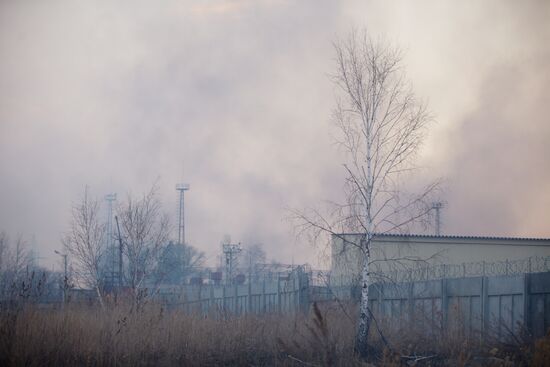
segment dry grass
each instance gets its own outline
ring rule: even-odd
[[[160,307],[152,305],[133,313],[129,307],[120,306],[101,311],[98,307],[75,306],[60,310],[46,310],[28,306],[16,311],[2,312],[0,323],[0,364],[38,366],[45,365],[68,366],[80,365],[159,366],[167,365],[206,366],[223,365],[230,366],[299,365],[301,360],[316,365],[324,364],[323,357],[317,354],[323,347],[310,343],[311,332],[308,328],[309,322],[303,315],[273,315],[234,317],[223,317],[217,313],[207,316],[190,315],[176,311],[167,312]],[[352,345],[353,331],[348,328],[333,328],[326,336],[336,340],[342,358],[330,362],[334,365],[355,365],[353,353],[341,353],[345,345]],[[292,351],[285,349],[284,344],[293,345]]]
[[[127,306],[111,307],[102,312],[98,307],[72,305],[63,310],[48,310],[30,306],[1,311],[0,316],[0,366],[42,366],[46,365],[67,366],[251,366],[366,366],[353,353],[354,324],[336,305],[325,304],[321,307],[315,307],[308,317],[300,314],[229,317],[214,313],[208,316],[190,315],[177,311],[168,312],[156,305],[149,305],[137,313]],[[542,367],[548,354],[548,338],[533,344],[520,347],[516,351],[509,349],[505,352],[497,345],[481,345],[478,340],[465,339],[454,335],[428,335],[405,328],[387,334],[385,344],[373,326],[372,333],[374,365],[396,366],[405,365],[453,365],[457,366],[476,365],[527,365],[532,362]]]

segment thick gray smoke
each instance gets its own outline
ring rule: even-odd
[[[497,68],[488,75],[478,96],[479,108],[465,116],[453,139],[453,153],[449,160],[450,169],[449,190],[448,231],[456,233],[521,236],[550,236],[550,119],[547,111],[550,93],[550,64],[527,60],[524,64]]]
[[[449,1],[403,2],[246,0],[180,1],[77,2],[61,1],[1,1],[0,9],[0,229],[35,237],[45,264],[53,264],[61,233],[66,229],[71,202],[77,200],[87,183],[94,194],[143,192],[157,180],[167,210],[175,216],[177,202],[176,183],[182,180],[191,184],[187,198],[187,237],[190,243],[207,252],[210,264],[215,260],[223,234],[229,233],[235,241],[264,243],[268,255],[281,261],[314,262],[313,250],[305,244],[296,244],[289,224],[283,221],[286,206],[301,208],[340,196],[343,172],[332,142],[330,118],[334,97],[328,74],[334,70],[332,41],[355,24],[406,47],[404,64],[420,97],[425,98],[439,123],[432,130],[423,155],[427,176],[446,176],[449,187],[443,227],[446,233],[550,236],[548,211],[550,207],[548,102],[550,30],[549,2],[463,2]]]

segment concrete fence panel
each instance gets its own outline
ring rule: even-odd
[[[369,295],[370,299],[369,304],[375,316],[389,324],[403,326],[402,321],[415,321],[415,327],[428,331],[445,330],[467,336],[476,337],[491,335],[502,340],[511,340],[521,332],[528,331],[536,337],[543,336],[550,328],[550,272],[544,273],[530,273],[519,275],[430,280],[396,284],[377,283],[370,286]],[[338,293],[342,295],[350,294],[340,288]]]

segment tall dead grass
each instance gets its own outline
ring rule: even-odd
[[[299,360],[307,361],[313,365],[325,364],[319,353],[325,346],[311,344],[311,330],[307,328],[310,322],[303,314],[287,315],[270,315],[232,317],[215,313],[207,316],[191,315],[178,311],[167,311],[157,305],[150,305],[138,312],[132,311],[130,307],[121,306],[109,308],[103,311],[99,307],[68,306],[63,310],[47,310],[29,306],[16,311],[2,312],[0,319],[0,364],[35,366],[51,365],[62,366],[170,366],[174,365],[197,366],[232,366],[297,365]],[[357,365],[352,353],[342,353],[352,344],[353,330],[349,327],[339,327],[335,313],[332,330],[326,330],[326,337],[336,341],[334,354],[342,357],[330,361],[331,365]],[[285,350],[285,344],[293,346],[292,350]]]
[[[30,305],[0,311],[0,365],[5,366],[218,366],[364,366],[368,364],[356,358],[353,350],[355,330],[354,322],[347,315],[355,315],[352,304],[345,314],[338,305],[328,303],[321,306],[314,306],[309,315],[297,314],[288,315],[272,314],[234,317],[213,312],[209,315],[191,315],[175,310],[167,311],[158,305],[150,304],[138,311],[124,305],[112,306],[104,310],[94,306],[70,305],[63,310],[43,309]],[[497,344],[482,345],[477,338],[464,338],[449,332],[436,335],[413,329],[406,322],[396,324],[400,327],[388,328],[381,319],[379,327],[385,329],[383,339],[376,325],[372,327],[372,365],[397,366],[489,365],[504,366],[537,364],[542,367],[549,350],[550,337],[536,343],[519,346],[517,350],[503,348]]]

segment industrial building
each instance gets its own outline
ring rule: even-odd
[[[428,273],[428,269],[437,269],[438,273],[437,277],[456,276],[472,276],[535,272],[540,267],[542,272],[550,266],[550,239],[533,238],[491,237],[436,235],[389,234],[375,234],[370,245],[370,272],[374,275],[402,274],[425,269],[426,278],[436,276]],[[360,248],[363,234],[332,234],[331,280],[333,285],[348,283],[358,279],[363,263],[364,256]]]

